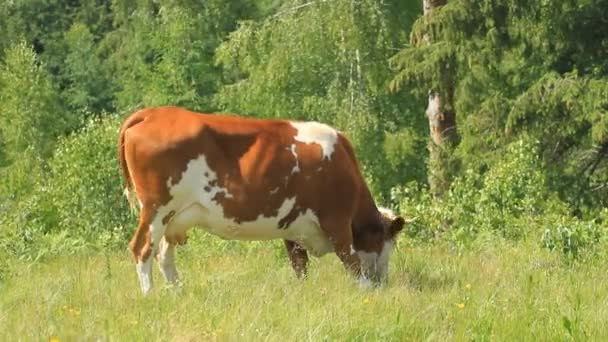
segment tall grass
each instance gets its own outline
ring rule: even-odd
[[[196,234],[187,246],[178,251],[178,266],[185,284],[179,290],[164,288],[159,271],[155,269],[156,286],[151,295],[144,298],[140,293],[132,261],[127,251],[61,257],[35,264],[12,261],[8,278],[0,283],[0,340],[42,341],[54,338],[64,341],[99,340],[114,341],[165,340],[169,341],[208,340],[440,340],[532,340],[549,341],[575,339],[605,340],[608,336],[608,276],[600,262],[564,265],[559,255],[537,247],[536,243],[490,243],[458,254],[445,245],[408,246],[407,241],[402,241],[392,260],[389,285],[381,289],[361,290],[345,272],[334,255],[312,260],[308,279],[302,281],[296,280],[278,243],[260,244],[248,249],[246,243],[237,243],[241,248],[223,249],[211,244],[208,237]]]

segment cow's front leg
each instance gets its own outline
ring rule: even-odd
[[[353,275],[361,280],[365,280],[361,278],[361,265],[359,257],[353,249],[353,239],[350,219],[338,217],[330,217],[321,220],[321,227],[326,233],[334,248],[335,253],[340,259],[347,270]]]
[[[161,238],[158,255],[159,266],[162,273],[167,282],[173,285],[178,282],[178,274],[175,263],[175,252],[176,244],[168,242],[165,238]]]
[[[307,252],[302,246],[297,243],[293,241],[288,240],[284,240],[284,241],[291,264],[298,278],[301,279],[305,277],[307,272],[307,268],[308,258]]]

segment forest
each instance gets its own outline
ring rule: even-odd
[[[244,336],[250,339],[445,340],[531,339],[600,339],[608,337],[605,302],[608,295],[604,261],[608,255],[608,0],[35,0],[7,0],[0,2],[0,298],[0,334],[32,340],[128,339],[229,340]],[[134,268],[126,249],[138,218],[125,201],[116,150],[119,126],[126,116],[141,108],[164,105],[181,106],[195,111],[265,118],[312,120],[329,124],[344,132],[353,144],[365,178],[378,203],[414,221],[404,229],[391,268],[393,288],[361,295],[331,256],[312,265],[318,269],[301,285],[291,278],[282,244],[224,241],[196,233],[179,258],[190,258],[187,272],[233,272],[240,281],[221,278],[192,278],[182,294],[160,293],[153,298],[159,307],[138,298]],[[247,303],[253,313],[265,300],[295,306],[299,301],[271,290],[275,286],[296,287],[316,315],[300,319],[275,305],[235,323],[224,316],[243,312],[224,304],[248,295],[243,280],[270,289]],[[132,310],[124,301],[136,301],[135,309],[178,318],[176,324],[141,325],[146,318],[119,319],[121,312]],[[317,301],[315,282],[325,283],[324,291],[339,291],[335,312]],[[211,313],[197,321],[192,307],[175,308],[185,299],[200,302],[203,295]],[[380,317],[366,321],[362,310],[393,315],[391,326]],[[344,315],[345,306],[358,312],[332,326],[326,320]],[[473,295],[469,278],[485,284],[484,290]],[[267,277],[282,278],[277,285],[263,276],[268,267],[278,269]],[[102,282],[92,299],[83,293]],[[34,314],[34,330],[22,322]],[[29,302],[33,292],[48,300]],[[41,294],[35,282],[51,286]],[[485,310],[464,312],[474,305]],[[504,282],[515,284],[501,291]],[[243,275],[237,269],[255,270]],[[2,312],[19,312],[12,318]]]

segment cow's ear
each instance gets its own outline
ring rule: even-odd
[[[391,221],[390,228],[390,234],[394,236],[402,230],[406,222],[401,216],[397,216]]]

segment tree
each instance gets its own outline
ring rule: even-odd
[[[439,52],[435,50],[443,49],[446,42],[437,40],[432,31],[413,34],[411,40],[412,46],[401,53],[395,60],[399,63],[402,56],[410,53],[411,49],[417,49],[427,51],[421,57],[428,61],[427,67],[433,68],[433,83],[428,92],[428,104],[426,110],[430,132],[430,138],[428,144],[429,155],[428,168],[428,181],[432,193],[437,197],[442,195],[449,187],[451,173],[450,166],[453,162],[453,152],[459,140],[454,102],[455,63],[453,54],[448,51]],[[430,17],[443,6],[447,3],[447,0],[423,0],[424,16],[418,21],[430,21]],[[394,82],[393,90],[399,88],[402,75],[398,74]]]
[[[460,141],[454,152],[463,169],[473,169],[483,174],[496,163],[505,147],[514,140],[526,135],[539,141],[544,169],[548,176],[547,186],[577,208],[605,203],[605,139],[606,123],[605,88],[608,72],[607,57],[608,35],[605,29],[608,0],[580,2],[564,0],[550,2],[513,0],[485,1],[462,0],[449,2],[416,22],[411,35],[412,42],[424,41],[426,35],[430,36],[430,43],[408,46],[391,59],[398,69],[392,83],[394,90],[412,86],[421,97],[427,89],[444,89],[441,65],[449,66],[449,76],[453,82],[453,110],[457,112]],[[458,169],[450,170],[453,176],[458,174]],[[450,94],[445,88],[440,94]]]
[[[117,12],[116,19],[119,26],[117,30],[108,35],[103,43],[103,50],[108,51],[110,68],[116,76],[118,90],[115,95],[118,108],[122,110],[146,106],[169,105],[179,105],[198,110],[213,110],[211,99],[219,81],[219,73],[213,65],[213,54],[217,45],[236,24],[237,17],[244,15],[245,2],[233,1],[228,5],[218,0],[205,2],[189,1],[166,1],[157,2],[144,1],[137,3],[114,1],[113,8]]]
[[[46,157],[52,152],[53,142],[58,135],[69,130],[74,127],[76,121],[74,117],[64,114],[59,95],[48,73],[31,47],[22,42],[13,46],[7,50],[5,60],[0,66],[0,132],[2,136],[5,151],[10,160],[20,159],[20,154],[29,149],[39,156]]]
[[[387,90],[387,80],[392,73],[387,58],[394,47],[404,44],[403,23],[411,22],[409,15],[420,8],[416,6],[408,11],[395,11],[407,7],[400,1],[359,1],[342,0],[330,2],[316,1],[311,2],[293,1],[286,2],[272,15],[259,22],[253,21],[243,22],[218,49],[216,60],[224,69],[225,84],[215,98],[219,107],[226,111],[254,115],[258,117],[315,120],[335,125],[350,137],[363,161],[364,170],[376,193],[386,195],[395,183],[420,178],[424,173],[421,154],[415,152],[420,141],[417,131],[423,124],[409,109],[409,103],[401,101],[408,93],[390,94]],[[405,159],[401,152],[407,153]]]

